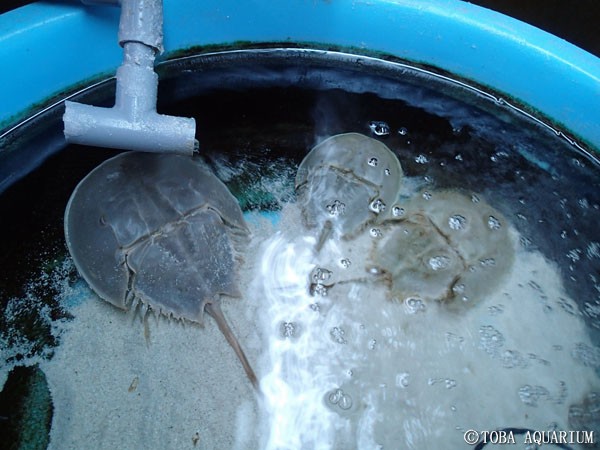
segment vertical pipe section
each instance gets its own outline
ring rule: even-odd
[[[122,6],[119,29],[119,42],[123,49],[123,62],[116,72],[117,81],[115,105],[111,108],[103,108],[67,101],[63,118],[65,139],[70,143],[138,151],[155,152],[167,152],[191,155],[199,147],[195,137],[195,119],[161,115],[156,112],[158,77],[154,70],[155,54],[162,51],[162,0],[122,0]]]

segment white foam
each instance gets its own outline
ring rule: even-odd
[[[508,279],[496,293],[469,308],[451,312],[438,304],[428,304],[424,313],[387,300],[383,283],[349,282],[360,271],[363,243],[327,243],[319,257],[312,254],[318,233],[303,230],[297,209],[288,205],[276,227],[268,219],[251,221],[254,236],[241,275],[245,298],[223,300],[223,310],[261,381],[263,396],[257,398],[237,358],[210,317],[204,327],[150,317],[148,343],[144,335],[144,324],[137,314],[121,312],[80,286],[78,301],[64,301],[75,318],[63,324],[61,343],[51,360],[40,362],[47,377],[55,404],[50,449],[180,448],[201,449],[336,449],[404,448],[409,449],[464,448],[463,431],[470,428],[483,430],[512,426],[543,430],[553,423],[560,429],[568,429],[567,416],[569,406],[600,385],[595,371],[575,360],[570,353],[579,342],[591,346],[581,315],[559,305],[568,301],[557,270],[540,253],[520,251]],[[325,297],[311,296],[307,284],[315,266],[330,269],[337,284],[329,288]],[[493,327],[505,338],[495,350],[481,348],[481,327]],[[523,402],[518,391],[526,386],[543,388],[536,407]],[[328,264],[349,255],[351,275],[345,275],[341,264]],[[282,323],[294,324],[292,337],[282,335]],[[513,355],[516,367],[506,368],[503,357]],[[335,338],[334,328],[344,333]]]

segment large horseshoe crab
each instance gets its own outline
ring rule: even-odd
[[[405,203],[402,215],[387,222],[382,229],[382,238],[375,242],[370,259],[371,267],[382,274],[390,282],[392,297],[404,301],[414,299],[448,301],[456,299],[463,303],[472,303],[492,290],[508,272],[514,260],[515,241],[510,234],[508,221],[478,195],[468,195],[452,190],[441,190],[414,197]]]
[[[389,214],[389,207],[396,199],[402,181],[403,173],[398,159],[386,145],[372,138],[356,133],[347,133],[330,137],[316,146],[308,153],[299,166],[295,182],[296,190],[306,224],[310,228],[321,227],[321,236],[317,245],[317,251],[333,231],[343,238],[352,238],[370,223],[381,219]]]
[[[253,385],[257,387],[257,379],[242,349],[225,319],[220,307],[221,295],[240,297],[240,292],[236,280],[236,266],[240,248],[249,233],[236,200],[222,183],[197,159],[177,155],[130,152],[121,154],[104,162],[85,177],[74,190],[65,212],[65,231],[66,243],[80,274],[101,298],[122,309],[127,309],[140,302],[159,314],[202,324],[205,311],[215,319],[219,328],[235,351]]]

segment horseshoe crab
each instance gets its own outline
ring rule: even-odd
[[[236,199],[218,179],[197,159],[176,155],[127,152],[106,161],[89,173],[74,190],[65,211],[65,231],[66,243],[80,274],[100,297],[125,311],[139,302],[159,314],[202,324],[205,311],[215,319],[219,328],[235,351],[253,385],[257,387],[257,379],[245,355],[222,313],[219,302],[222,295],[237,297],[242,296],[235,280],[235,264],[239,257],[239,250],[249,232]]]
[[[514,242],[511,238],[507,221],[501,214],[476,195],[468,196],[452,190],[444,190],[416,197],[406,203],[401,217],[388,221],[382,229],[382,238],[376,241],[370,259],[371,268],[385,277],[391,284],[392,297],[405,301],[412,299],[448,301],[457,298],[464,302],[470,302],[489,292],[509,270],[514,258]]]
[[[318,251],[333,230],[344,238],[352,238],[368,224],[376,220],[380,220],[388,215],[387,206],[395,201],[402,181],[403,173],[398,159],[386,145],[372,138],[356,133],[347,133],[330,137],[313,148],[302,161],[298,169],[295,185],[305,221],[309,228],[322,227],[322,231],[317,248]]]

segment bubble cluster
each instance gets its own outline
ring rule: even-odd
[[[426,155],[420,154],[416,157],[415,158],[415,162],[419,164],[426,164],[430,161],[429,160]]]
[[[391,130],[390,129],[389,125],[385,122],[381,121],[370,121],[369,126],[370,130],[377,136],[385,136],[389,135]]]
[[[324,285],[319,283],[320,284],[312,284],[310,290],[311,295],[314,296],[319,296],[323,297],[327,296],[328,292],[328,288]]]
[[[326,209],[330,216],[335,217],[342,215],[345,213],[346,205],[338,200],[336,198],[332,204],[326,205]]]
[[[502,362],[502,366],[507,369],[518,368],[524,368],[528,366],[527,360],[523,356],[519,351],[515,350],[505,350],[500,357]]]
[[[453,230],[461,230],[465,229],[466,223],[466,218],[463,216],[458,214],[454,214],[448,218],[448,226]]]
[[[406,311],[411,314],[422,312],[426,311],[426,307],[425,303],[421,300],[422,299],[410,297],[406,299],[405,299],[404,303],[405,305]]]
[[[371,228],[370,231],[370,235],[374,238],[380,238],[384,235],[383,234],[380,228]]]
[[[568,418],[569,426],[575,430],[600,430],[600,393],[596,392],[591,392],[586,395],[582,402],[571,405],[569,409]]]
[[[438,256],[440,255],[432,257],[428,260],[428,263],[432,270],[436,271],[446,269],[451,263],[451,259],[446,256]]]
[[[312,278],[313,283],[322,283],[330,279],[333,273],[329,270],[321,267],[316,267],[313,271],[311,275],[311,280]]]
[[[293,322],[283,322],[280,327],[280,332],[282,337],[285,338],[292,338],[296,337],[298,330],[298,326]]]
[[[488,219],[488,223],[487,221],[488,227],[492,230],[498,230],[501,228],[501,224],[499,220],[495,217],[493,216],[489,216]]]
[[[402,207],[395,205],[392,209],[392,213],[393,217],[401,217],[404,215],[405,211]]]
[[[352,397],[348,394],[344,392],[340,387],[331,391],[327,396],[327,400],[330,405],[336,406],[340,409],[345,411],[350,409],[353,404]]]
[[[596,368],[600,368],[600,349],[596,347],[583,343],[577,343],[574,347],[571,353],[572,357],[577,361],[585,366]]]
[[[386,208],[386,204],[380,199],[375,199],[370,205],[370,209],[374,212],[378,214],[384,212]]]
[[[311,280],[309,291],[312,296],[318,296],[325,297],[328,293],[328,289],[334,284],[326,284],[326,282],[330,280],[332,276],[333,272],[325,268],[319,267],[315,267],[312,271],[310,275],[310,282]]]
[[[347,258],[344,258],[340,260],[340,265],[344,268],[349,268],[351,265],[351,260]]]
[[[345,331],[340,327],[334,327],[330,330],[330,334],[333,340],[339,344],[346,344],[347,342],[344,336],[345,336]]]
[[[456,388],[457,384],[456,380],[449,378],[429,378],[428,381],[428,386],[432,386],[439,383],[443,383],[446,389],[451,389]]]
[[[550,396],[550,392],[545,387],[537,385],[535,386],[525,385],[518,389],[518,394],[521,401],[526,405],[536,407],[541,399],[545,399]]]
[[[503,334],[491,325],[487,325],[479,327],[480,343],[480,348],[485,351],[489,355],[494,357],[500,355],[500,350],[504,344],[505,340]]]

